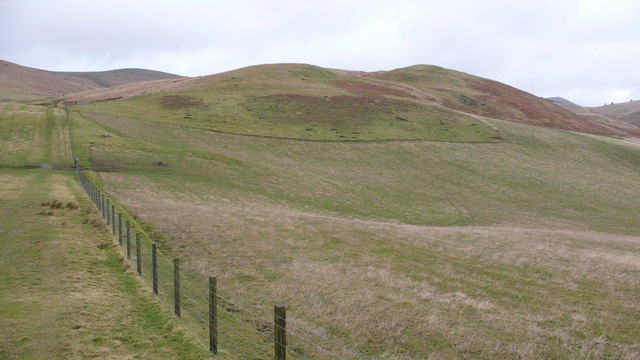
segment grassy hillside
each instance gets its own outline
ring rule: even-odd
[[[532,125],[597,134],[611,134],[640,136],[640,129],[623,122],[610,119],[604,123],[598,118],[588,117],[582,117],[551,102],[498,82],[464,73],[429,65],[417,65],[399,69],[364,75],[368,78],[404,83],[423,91],[432,96],[438,103],[450,108],[466,112],[514,122]]]
[[[358,126],[357,143],[333,138],[318,130],[309,137],[299,129],[312,123],[323,130],[320,113],[310,119],[290,115],[291,106],[302,112],[306,101],[279,102],[272,96],[295,91],[301,97],[375,96],[396,101],[413,101],[410,93],[380,83],[360,82],[339,86],[342,76],[311,67],[277,67],[264,74],[256,68],[199,80],[201,88],[178,94],[153,95],[129,100],[71,107],[76,149],[82,165],[94,169],[94,178],[141,219],[155,228],[186,267],[203,275],[216,273],[228,291],[259,304],[286,303],[291,320],[381,358],[480,358],[566,359],[633,358],[640,355],[637,345],[640,320],[637,279],[640,269],[639,205],[636,199],[640,188],[640,147],[632,140],[619,140],[487,119],[475,126],[497,132],[501,140],[479,142],[403,141],[403,127],[378,133],[376,114],[340,126]],[[268,110],[271,105],[285,107],[281,122]],[[414,139],[429,139],[427,124]],[[394,141],[373,141],[379,133]],[[402,111],[390,106],[391,115],[401,117]],[[275,135],[267,132],[280,125]],[[255,70],[260,78],[248,76]]]
[[[180,92],[164,93],[132,98],[120,101],[96,103],[82,108],[84,113],[94,113],[116,117],[133,117],[140,120],[172,124],[224,133],[325,141],[408,140],[423,140],[467,142],[494,142],[500,139],[500,134],[473,117],[421,102],[408,93],[360,79],[337,74],[311,65],[266,65],[243,69],[230,73],[181,83]]]
[[[67,166],[70,162],[65,122],[60,110],[36,106],[2,103],[0,107],[0,278],[0,359],[83,359],[90,358],[113,359],[133,358],[142,359],[202,359],[208,357],[201,347],[193,344],[180,327],[133,275],[126,272],[126,267],[106,228],[79,186],[74,172],[51,169]],[[59,208],[46,205],[55,200],[64,205]]]
[[[153,70],[129,68],[131,69],[123,69],[95,72],[55,72],[54,74],[62,76],[71,79],[76,79],[79,81],[89,81],[94,88],[105,88],[123,85],[133,83],[182,78],[181,76]]]
[[[640,126],[640,101],[629,101],[631,102],[607,105],[600,107],[590,108],[591,111],[628,122],[637,126]]]
[[[5,61],[0,60],[0,100],[21,100],[36,99],[45,96],[56,96],[93,89],[115,86],[137,82],[179,78],[179,76],[156,71],[141,69],[123,69],[101,72],[52,72],[23,66]]]

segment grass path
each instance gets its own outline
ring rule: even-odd
[[[53,113],[53,109],[51,106],[46,109],[45,113],[44,126],[42,127],[44,146],[44,157],[41,163],[47,163],[51,160],[52,156],[53,142],[53,134],[56,120]]]
[[[171,318],[162,310],[153,297],[134,277],[123,270],[123,264],[112,240],[71,173],[36,170],[2,170],[0,175],[0,293],[0,359],[83,359],[87,358],[118,359],[130,358],[143,359],[198,359],[207,357],[203,350],[191,343],[176,326]],[[70,202],[80,203],[79,209],[53,209],[54,215],[41,215],[42,210],[50,211],[40,203],[57,199],[66,204]]]

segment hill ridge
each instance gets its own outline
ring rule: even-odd
[[[351,70],[329,69],[310,64],[292,63],[255,65],[212,75],[190,78],[144,69],[128,68],[97,72],[52,72],[25,67],[0,60],[0,98],[7,97],[2,95],[13,91],[51,96],[64,95],[68,102],[104,101],[153,94],[192,91],[205,91],[209,88],[222,86],[224,91],[234,90],[247,86],[257,89],[280,87],[283,93],[297,94],[306,89],[337,86],[352,93],[363,93],[391,96],[411,97],[424,105],[445,108],[479,118],[486,117],[531,125],[602,135],[616,135],[640,137],[640,112],[631,112],[620,116],[595,109],[587,110],[561,98],[544,99],[501,82],[434,65],[419,64],[387,71],[368,72]],[[14,72],[24,73],[7,81],[7,67],[14,68]],[[340,84],[331,82],[340,76],[344,76]]]
[[[178,75],[152,70],[133,68],[118,69],[105,71],[81,72],[61,72],[44,70],[17,64],[4,60],[0,60],[0,98],[4,98],[9,100],[42,96],[61,96],[66,94],[145,81],[183,78]]]

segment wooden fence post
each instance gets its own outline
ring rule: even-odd
[[[115,214],[115,206],[113,205],[111,205],[111,214],[112,220],[111,218],[112,233],[114,237],[116,234]]]
[[[136,255],[137,271],[138,275],[142,275],[142,268],[141,255],[140,236],[140,232],[136,233]]]
[[[275,355],[275,360],[286,360],[287,339],[286,336],[286,307],[283,305],[274,305],[274,333]]]
[[[180,301],[180,262],[178,258],[174,258],[173,262],[174,264],[174,311],[175,315],[179,317],[181,316]]]
[[[111,224],[110,209],[110,201],[107,197],[106,202],[106,213],[105,211],[107,225],[110,226]]]
[[[217,354],[218,350],[217,321],[217,276],[209,276],[209,321],[210,343],[210,350],[213,354]]]
[[[130,259],[131,257],[131,253],[130,234],[130,223],[128,219],[126,222],[126,251],[127,259]]]
[[[118,216],[118,236],[119,244],[121,247],[123,243],[122,228],[122,213],[119,213]]]
[[[154,294],[158,295],[158,282],[157,261],[157,246],[156,244],[152,244],[152,276],[153,290]]]

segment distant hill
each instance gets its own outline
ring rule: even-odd
[[[640,136],[640,128],[615,119],[607,119],[603,122],[600,117],[582,116],[555,103],[499,82],[431,65],[416,65],[390,71],[379,72],[363,75],[368,78],[404,83],[422,91],[430,96],[438,103],[448,108],[498,119],[531,125],[598,134],[610,134]]]
[[[90,89],[81,89],[73,92],[65,91],[67,101],[100,101],[163,93],[194,91],[244,91],[265,87],[284,94],[299,95],[311,87],[332,88],[336,91],[363,94],[370,96],[390,96],[410,99],[423,105],[445,107],[456,111],[530,125],[604,135],[618,135],[640,137],[640,120],[637,113],[629,112],[619,117],[581,107],[563,98],[544,99],[502,83],[460,72],[431,65],[417,65],[389,71],[367,72],[325,69],[316,66],[300,64],[273,64],[252,66],[214,75],[192,78],[178,78],[174,76],[151,82],[135,82],[114,86],[124,78],[133,79],[133,77],[121,76],[125,70],[101,73],[79,73],[53,74],[73,79],[81,78],[82,82],[75,81]]]
[[[640,101],[629,101],[631,102],[621,103],[590,108],[594,112],[611,117],[624,121],[637,126],[640,126]]]
[[[575,106],[580,106],[564,98],[560,97],[551,97],[549,98],[544,98],[547,100],[556,104],[560,105]]]
[[[99,72],[54,72],[27,67],[2,60],[0,60],[0,99],[18,99],[39,96],[56,96],[88,90],[115,86],[138,82],[180,78],[180,76],[157,71],[140,69],[124,69]]]
[[[248,67],[220,74],[196,78],[157,81],[150,83],[139,83],[72,94],[64,98],[68,103],[92,101],[93,105],[82,105],[82,111],[100,113],[159,122],[167,122],[188,127],[205,129],[223,133],[318,141],[362,141],[423,140],[457,142],[502,142],[501,133],[475,117],[449,109],[421,99],[413,93],[398,88],[397,84],[380,84],[375,81],[343,74],[312,65],[300,64],[272,64]],[[99,101],[111,99],[118,101]]]

